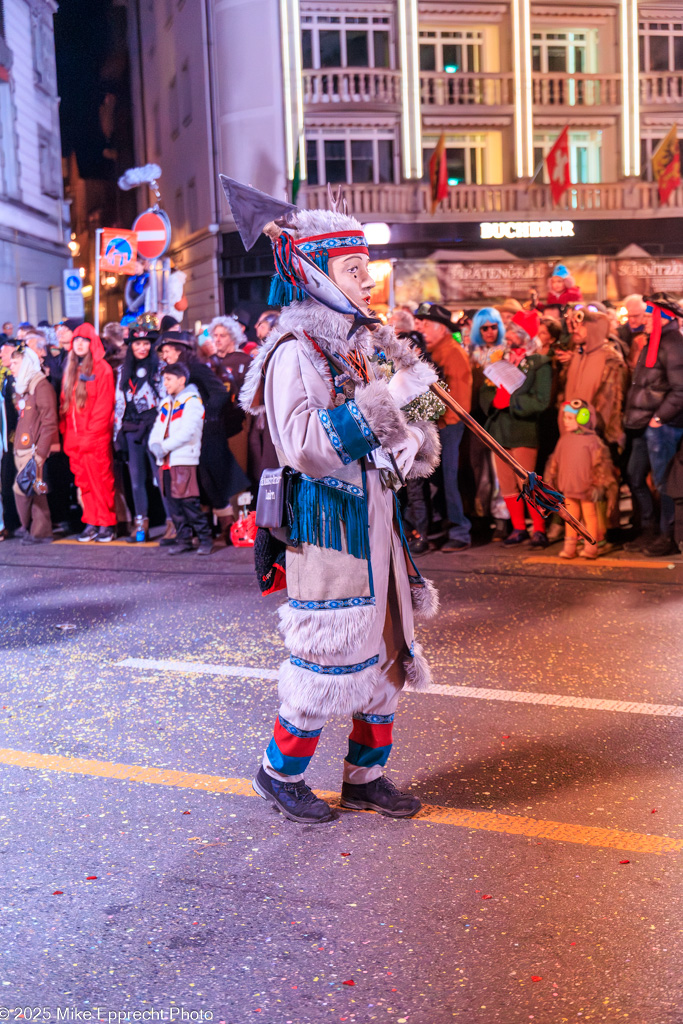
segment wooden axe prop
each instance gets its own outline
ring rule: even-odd
[[[522,497],[539,512],[542,517],[546,518],[555,512],[591,545],[597,542],[586,529],[564,506],[564,495],[546,485],[538,475],[528,471],[504,448],[446,391],[438,384],[431,384],[430,389],[439,399],[446,406],[457,415],[484,444],[512,469],[518,478],[523,481],[520,498]]]

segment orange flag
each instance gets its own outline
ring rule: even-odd
[[[445,136],[442,132],[435,149],[429,161],[429,170],[431,190],[431,213],[434,213],[440,201],[448,196],[449,192],[447,165],[447,158],[445,148]]]
[[[680,151],[677,136],[677,126],[675,123],[662,141],[652,157],[653,170],[658,186],[660,203],[666,203],[670,195],[681,183]]]

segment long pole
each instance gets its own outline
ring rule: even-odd
[[[514,471],[519,478],[526,483],[529,479],[529,472],[504,448],[447,392],[437,384],[432,384],[429,389],[467,425],[483,443]],[[563,520],[571,525],[573,529],[587,540],[590,544],[596,544],[595,540],[582,524],[575,519],[562,503],[558,503],[556,510]]]
[[[93,320],[95,331],[99,335],[100,321],[100,264],[101,242],[103,229],[96,229],[95,238],[95,245],[96,249],[95,258],[94,306]]]

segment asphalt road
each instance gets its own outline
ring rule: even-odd
[[[423,1024],[562,1024],[576,1021],[681,1024],[683,1017],[682,865],[683,837],[681,614],[683,610],[683,564],[640,567],[615,556],[616,566],[527,562],[529,550],[510,553],[492,545],[460,555],[427,555],[420,564],[441,588],[442,612],[420,635],[434,669],[435,692],[403,695],[389,769],[397,784],[413,787],[427,806],[423,816],[406,822],[346,811],[329,827],[303,827],[283,820],[252,793],[249,786],[278,707],[273,674],[285,654],[275,625],[278,597],[262,600],[253,581],[250,551],[223,550],[209,559],[170,559],[154,547],[58,545],[30,550],[11,540],[0,545],[0,906],[0,1020],[211,1020],[234,1024],[320,1024],[333,1021]],[[339,792],[348,722],[333,719],[326,728],[308,777],[317,790]]]

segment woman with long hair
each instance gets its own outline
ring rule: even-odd
[[[64,445],[81,499],[85,527],[78,539],[83,542],[95,541],[106,543],[116,538],[115,494],[112,443],[114,412],[114,381],[112,369],[104,359],[104,349],[100,338],[88,322],[75,329],[62,383],[60,427],[64,438]]]
[[[132,541],[142,542],[148,540],[149,527],[147,481],[155,478],[155,466],[147,446],[149,435],[156,418],[159,404],[165,394],[161,380],[158,356],[151,349],[151,339],[147,337],[133,337],[130,342],[124,359],[116,374],[114,442],[116,451],[128,466],[134,503],[135,525]]]

